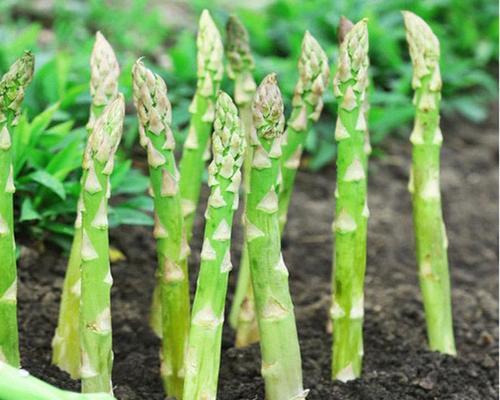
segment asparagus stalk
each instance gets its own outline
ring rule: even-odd
[[[82,229],[81,211],[83,206],[82,193],[78,203],[77,215],[74,226],[75,230],[63,286],[57,327],[52,343],[52,362],[61,369],[69,373],[73,379],[78,379],[80,375],[80,348],[79,325],[80,290],[81,276],[80,270],[81,264]],[[92,98],[89,121],[86,129],[91,132],[96,119],[100,116],[106,104],[115,99],[118,94],[118,88],[119,66],[113,50],[110,45],[101,33],[97,31],[95,42],[90,59],[91,71],[90,91]]]
[[[179,168],[181,173],[180,188],[188,242],[192,234],[192,228],[199,197],[202,179],[206,161],[210,158],[210,137],[213,126],[216,95],[218,91],[223,74],[223,46],[220,34],[208,11],[204,10],[201,15],[197,40],[198,55],[197,62],[197,89],[189,110],[192,115],[188,135],[184,144],[183,153]]]
[[[112,282],[109,259],[107,208],[110,191],[109,177],[113,169],[114,157],[121,138],[124,115],[124,97],[120,94],[104,110],[100,117],[95,121],[86,148],[82,165],[83,169],[83,189],[81,269],[80,335],[82,392],[112,392],[111,374],[113,357],[110,300],[110,293]]]
[[[183,152],[179,167],[180,171],[180,184],[181,203],[185,222],[185,228],[188,244],[192,235],[192,230],[202,182],[206,161],[210,159],[210,137],[213,126],[216,95],[223,75],[223,47],[220,34],[208,11],[204,10],[200,18],[197,40],[198,55],[197,60],[197,89],[189,109],[191,116],[189,131],[183,148]],[[158,281],[153,294],[153,301],[150,319],[150,325],[155,333],[161,337],[160,291]]]
[[[212,150],[213,160],[209,167],[209,184],[211,191],[205,216],[206,222],[201,262],[193,308],[186,365],[186,379],[184,389],[184,400],[216,399],[220,359],[224,308],[227,289],[229,272],[232,268],[230,250],[233,215],[238,206],[239,197],[238,192],[241,176],[240,170],[244,157],[245,140],[235,106],[229,96],[223,92],[219,92],[216,104]]]
[[[228,61],[228,76],[235,81],[234,92],[235,103],[237,104],[246,139],[248,144],[253,127],[253,121],[251,105],[256,88],[253,72],[255,65],[250,49],[248,32],[237,16],[230,16],[226,24],[227,38],[226,53]],[[237,284],[229,316],[230,325],[236,330],[237,326],[236,346],[240,347],[258,341],[258,331],[254,307],[254,301],[245,300],[246,297],[253,300],[253,292],[251,286],[250,273],[247,248],[244,243],[241,258]],[[252,156],[252,147],[247,145],[243,166],[243,185],[245,192],[245,197],[249,187]]]
[[[9,400],[19,399],[26,400],[116,400],[113,396],[105,393],[87,394],[83,394],[66,391],[57,388],[31,375],[25,370],[21,370],[10,366],[0,361],[0,399]]]
[[[282,146],[281,169],[283,182],[280,187],[279,200],[279,209],[280,231],[282,233],[286,224],[288,209],[294,185],[296,174],[307,135],[313,124],[319,117],[323,106],[322,95],[328,83],[329,72],[328,59],[324,51],[314,37],[306,30],[302,43],[302,50],[298,63],[299,79],[296,85],[292,102],[293,110],[288,122]],[[253,305],[251,289],[249,289],[240,316],[241,316],[237,331],[237,344],[244,346],[251,343],[247,338],[255,338],[253,331],[256,325],[252,323],[253,317]]]
[[[282,148],[283,154],[281,160],[281,165],[283,180],[280,190],[279,201],[279,209],[280,229],[282,233],[286,223],[289,204],[294,185],[297,168],[299,167],[302,151],[307,135],[313,123],[319,119],[323,106],[322,95],[328,83],[329,73],[328,59],[324,51],[314,37],[306,30],[302,44],[302,49],[298,64],[299,79],[296,85],[292,102],[293,110],[287,125],[284,142]]]
[[[0,215],[0,361],[6,362],[15,367],[20,365],[18,342],[17,309],[17,278],[13,214],[13,193],[15,192],[13,172],[12,134],[14,128],[17,124],[20,113],[25,90],[31,81],[33,74],[34,58],[31,53],[27,52],[14,63],[0,81]]]
[[[174,156],[175,142],[171,129],[172,113],[165,83],[160,77],[148,70],[139,59],[133,69],[134,100],[140,123],[141,144],[147,149],[150,179],[154,198],[155,216],[155,224],[154,233],[157,243],[158,269],[160,273],[160,290],[162,330],[162,362],[161,373],[167,395],[182,399],[184,379],[184,356],[188,338],[190,305],[189,296],[189,285],[187,263],[188,249],[181,206],[181,198],[178,186],[179,175]]]
[[[409,48],[413,66],[413,75],[412,86],[415,91],[414,102],[416,111],[414,128],[410,140],[413,146],[411,175],[409,189],[412,195],[413,215],[420,283],[426,317],[428,339],[431,350],[453,355],[457,354],[454,341],[449,273],[448,269],[446,228],[443,220],[440,189],[440,150],[443,138],[439,125],[440,118],[439,111],[442,84],[439,65],[440,50],[439,41],[430,28],[421,18],[410,12],[403,12]]]
[[[250,139],[253,150],[253,157],[250,184],[250,189],[248,193],[245,217],[245,224],[252,282],[254,292],[260,337],[260,344],[262,356],[262,372],[265,382],[266,400],[304,399],[307,394],[302,385],[301,359],[292,301],[288,286],[288,272],[283,260],[281,252],[280,233],[278,215],[278,195],[280,180],[281,139],[284,127],[283,104],[281,94],[278,88],[275,73],[265,77],[256,92],[252,107],[256,134]]]
[[[340,45],[337,71],[334,80],[334,92],[338,100],[338,115],[335,136],[338,143],[336,203],[336,217],[333,229],[335,240],[334,269],[332,287],[332,298],[331,319],[333,326],[333,335],[332,378],[346,382],[359,376],[362,368],[363,346],[364,281],[366,263],[366,245],[368,212],[367,203],[367,155],[365,148],[367,125],[364,104],[368,82],[368,44],[367,21],[363,19],[348,31]]]

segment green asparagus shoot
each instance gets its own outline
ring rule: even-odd
[[[307,394],[302,385],[301,359],[293,306],[288,285],[288,272],[281,255],[281,239],[278,215],[279,208],[278,197],[281,175],[280,161],[282,152],[281,143],[284,125],[283,104],[275,74],[271,74],[264,79],[258,88],[252,105],[255,130],[250,143],[253,147],[253,157],[250,183],[245,214],[246,236],[259,330],[262,359],[262,372],[265,382],[266,400],[304,399]]]
[[[81,350],[81,364],[82,392],[87,393],[99,392],[112,393],[111,375],[113,358],[112,347],[110,296],[111,287],[113,282],[110,269],[107,208],[111,190],[109,178],[113,170],[114,157],[122,135],[124,112],[124,97],[120,94],[104,110],[94,123],[86,148],[82,165],[83,169],[83,192],[81,262],[80,346]]]
[[[244,160],[245,140],[235,105],[227,94],[220,92],[216,104],[212,150],[213,160],[209,167],[209,184],[211,191],[205,216],[206,222],[201,262],[193,308],[186,365],[186,378],[184,390],[184,400],[215,399],[217,394],[217,387],[220,362],[224,309],[229,273],[232,268],[230,250],[233,215],[238,206],[238,191],[241,179],[240,168]]]
[[[189,249],[186,238],[179,186],[179,175],[174,157],[175,141],[171,130],[172,116],[171,106],[167,96],[167,88],[164,81],[145,67],[139,59],[133,69],[134,100],[139,120],[140,141],[147,151],[150,178],[155,208],[155,221],[154,236],[157,242],[157,250],[159,279],[159,303],[161,307],[162,335],[162,362],[161,373],[167,395],[181,399],[184,385],[184,355],[188,337],[190,308],[187,260]]]
[[[79,378],[81,359],[80,355],[79,316],[81,285],[81,272],[82,218],[83,201],[81,192],[78,204],[77,215],[74,226],[75,230],[66,272],[63,287],[57,327],[52,343],[52,362],[60,368],[70,374],[73,379]],[[90,135],[94,122],[101,114],[106,104],[118,97],[118,79],[120,71],[116,57],[110,45],[101,33],[97,32],[90,60],[91,72],[90,90],[92,98],[90,110],[90,117],[86,128]]]
[[[427,333],[430,349],[452,355],[456,354],[453,330],[450,285],[447,254],[448,242],[443,218],[440,189],[440,150],[443,139],[439,124],[440,119],[439,110],[442,84],[439,65],[440,51],[439,41],[430,28],[421,18],[410,12],[403,12],[410,54],[413,65],[413,73],[412,86],[415,91],[414,102],[416,110],[414,128],[410,138],[413,149],[409,189],[412,195],[413,215],[418,268],[427,326]]]
[[[322,96],[325,89],[328,84],[329,72],[328,59],[324,51],[314,37],[306,30],[302,44],[302,49],[298,64],[299,79],[296,85],[292,103],[293,108],[291,116],[288,122],[282,146],[283,152],[281,163],[283,182],[280,189],[279,206],[280,229],[282,233],[286,222],[288,209],[294,185],[297,168],[299,167],[302,151],[309,131],[313,123],[319,119],[323,106]]]
[[[12,132],[18,122],[18,118],[21,112],[21,106],[26,88],[32,80],[34,65],[34,58],[31,52],[27,52],[15,62],[0,80],[0,261],[0,361],[6,362],[17,368],[20,363],[18,343],[17,302],[17,275],[14,230],[13,195],[15,191],[13,171]]]
[[[188,244],[192,235],[193,224],[200,193],[203,175],[206,163],[210,158],[210,137],[213,127],[216,97],[223,74],[223,46],[220,34],[208,11],[204,10],[200,18],[197,40],[197,88],[189,109],[191,117],[188,134],[184,143],[182,158],[179,165],[180,173],[180,186],[181,204],[185,221],[185,228]],[[158,282],[153,295],[153,302],[150,320],[150,324],[156,335],[161,336],[160,290]]]
[[[249,35],[242,23],[236,16],[230,16],[226,25],[227,38],[226,47],[226,54],[228,61],[228,76],[234,80],[234,93],[235,101],[238,106],[239,112],[247,143],[249,142],[253,127],[253,119],[251,105],[256,88],[256,84],[252,74],[255,67],[252,55],[250,50]],[[248,261],[248,249],[243,245],[238,276],[238,280],[229,317],[229,322],[234,329],[238,328],[236,336],[236,347],[242,347],[258,341],[258,330],[253,301],[249,302],[246,297],[253,299],[253,293],[251,288],[250,273]],[[243,187],[248,193],[252,159],[252,146],[246,146],[243,168]],[[246,194],[244,194],[245,201],[246,205]]]
[[[334,80],[334,93],[338,101],[338,117],[335,132],[335,138],[338,144],[336,201],[335,208],[335,220],[333,227],[335,246],[332,286],[332,305],[330,313],[333,329],[332,378],[344,381],[352,380],[360,376],[362,367],[363,347],[364,281],[366,262],[367,221],[369,214],[367,206],[367,164],[368,156],[365,150],[367,124],[364,106],[368,84],[368,42],[367,21],[363,20],[347,30],[340,46],[337,70]]]
[[[223,74],[223,46],[220,34],[208,11],[204,10],[200,18],[197,42],[198,55],[197,60],[197,89],[189,110],[192,115],[188,135],[185,142],[180,167],[181,178],[180,187],[184,216],[186,221],[186,230],[189,240],[192,234],[192,228],[200,192],[202,177],[206,162],[210,159],[210,136],[212,132],[215,113],[215,105],[216,97]]]

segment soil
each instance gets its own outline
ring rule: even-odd
[[[424,319],[415,263],[410,198],[406,189],[411,149],[407,140],[389,139],[382,148],[383,154],[370,163],[369,203],[370,211],[365,323],[365,358],[362,378],[347,384],[329,381],[331,336],[326,332],[327,311],[329,304],[331,264],[331,227],[335,169],[331,167],[319,173],[299,172],[283,246],[285,260],[290,270],[290,283],[296,311],[302,352],[305,387],[310,388],[309,400],[345,399],[396,400],[425,399],[498,399],[498,124],[496,120],[480,126],[458,121],[444,123],[445,142],[442,153],[442,192],[450,246],[449,251],[453,292],[453,307],[458,357],[444,356],[427,350]],[[114,285],[112,295],[113,332],[115,359],[113,378],[116,396],[121,400],[164,399],[159,375],[158,342],[148,327],[147,319],[154,279],[155,247],[150,228],[122,227],[111,232],[111,243],[126,255],[126,260],[113,265]],[[50,249],[39,257],[24,249],[19,265],[20,275],[19,304],[20,337],[23,366],[36,376],[66,389],[79,390],[79,384],[50,364],[51,340],[55,327],[67,256]],[[264,398],[258,344],[242,350],[233,347],[234,333],[225,326],[218,398],[222,400],[256,400]],[[203,221],[198,217],[193,246],[192,265],[198,265]],[[240,255],[241,229],[237,224],[235,228],[233,262],[236,266]],[[233,272],[228,301],[229,306],[236,276]]]

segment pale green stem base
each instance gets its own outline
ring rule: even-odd
[[[189,300],[189,284],[187,279],[174,282],[161,279],[162,325],[163,323],[162,357],[161,376],[168,395],[174,397],[178,400],[182,400],[183,398],[185,352],[186,352],[189,328],[190,307]],[[184,258],[179,266],[182,271],[184,276],[188,277],[187,264],[187,260]],[[159,255],[160,263],[165,261],[165,256]]]
[[[52,355],[52,363],[68,373],[69,373],[72,379],[78,379],[80,376],[80,343],[79,328],[80,296],[81,288],[80,281],[81,275],[80,271],[81,263],[81,243],[82,233],[81,228],[75,228],[75,231],[63,287],[58,323],[52,343],[53,354]]]
[[[186,379],[184,389],[184,400],[216,399],[220,362],[223,323],[225,302],[227,290],[229,271],[224,264],[225,255],[230,252],[231,239],[225,240],[214,240],[214,234],[223,220],[232,228],[234,210],[231,209],[235,194],[226,190],[231,181],[218,176],[221,192],[226,206],[218,208],[208,206],[204,240],[210,243],[215,253],[214,260],[202,259],[193,307],[189,339],[188,354],[186,364]]]
[[[289,290],[288,281],[288,272],[285,266],[281,264],[281,243],[278,216],[278,204],[275,210],[263,211],[260,206],[261,200],[270,194],[272,190],[276,190],[276,184],[279,168],[279,159],[270,159],[272,167],[260,170],[252,168],[251,183],[251,189],[247,198],[246,222],[254,225],[261,233],[247,241],[250,264],[251,277],[255,300],[260,338],[262,361],[261,373],[265,381],[266,400],[279,400],[304,399],[306,393],[303,389],[302,381],[301,358],[292,301]],[[269,151],[270,146],[264,150]]]
[[[417,89],[415,98],[417,107],[416,111],[415,130],[411,139],[413,144],[412,163],[412,177],[409,188],[412,193],[413,215],[420,283],[425,311],[429,344],[430,349],[452,355],[456,355],[453,327],[450,281],[447,254],[448,243],[443,219],[440,189],[440,149],[442,141],[442,136],[439,126],[439,107],[440,93],[429,89],[431,74],[422,79],[421,86]],[[422,105],[424,96],[433,107]]]

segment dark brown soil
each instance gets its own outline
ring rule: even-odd
[[[329,377],[331,340],[326,330],[331,268],[331,225],[335,172],[332,168],[316,174],[305,172],[299,173],[284,244],[284,257],[289,268],[301,342],[305,388],[311,388],[309,400],[342,399],[398,400],[415,399],[456,399],[481,400],[498,399],[498,123],[476,126],[458,122],[446,125],[443,153],[442,191],[450,245],[449,251],[452,274],[454,316],[458,353],[456,358],[429,352],[426,347],[425,326],[415,264],[410,202],[406,188],[411,147],[407,141],[390,140],[385,144],[383,156],[373,160],[370,166],[370,220],[366,290],[365,361],[362,379],[346,384],[331,382]],[[163,392],[159,377],[158,342],[146,324],[153,283],[155,260],[154,242],[149,229],[125,227],[112,232],[112,243],[124,252],[128,260],[114,264],[113,315],[115,362],[113,377],[116,395],[120,400],[163,399]],[[66,258],[50,250],[39,258],[24,250],[20,263],[19,317],[23,366],[35,375],[61,387],[78,391],[79,385],[50,364],[50,343],[55,327]],[[263,399],[263,384],[259,374],[260,360],[258,344],[242,350],[233,348],[233,334],[229,328],[224,331],[219,400]],[[192,266],[198,264],[202,221],[198,220],[193,248]],[[239,259],[240,227],[236,226],[233,263]],[[233,273],[229,294],[233,292],[235,277]]]

